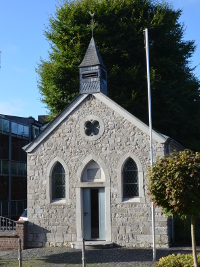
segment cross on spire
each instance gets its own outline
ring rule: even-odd
[[[90,22],[91,23],[86,26],[88,27],[92,27],[92,38],[93,36],[93,30],[95,27],[95,26],[99,25],[97,23],[95,24],[93,20],[93,18],[95,14],[96,13],[91,13],[90,11],[88,12],[92,18]]]

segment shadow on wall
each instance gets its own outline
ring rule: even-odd
[[[172,237],[172,219],[169,219],[168,217],[167,222],[167,238],[166,242],[168,242],[169,246],[170,247],[171,247],[173,242]]]
[[[48,230],[35,224],[31,222],[28,222],[28,248],[34,248],[41,247],[45,246],[45,245],[47,241],[47,233],[48,233],[52,232]]]

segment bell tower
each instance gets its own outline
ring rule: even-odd
[[[89,94],[101,92],[107,95],[107,72],[104,64],[102,60],[99,52],[93,37],[92,37],[86,53],[84,58],[82,62],[79,66],[80,88],[80,94]]]

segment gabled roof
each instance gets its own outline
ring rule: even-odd
[[[65,120],[67,116],[68,116],[85,100],[88,95],[89,94],[80,94],[77,98],[60,113],[43,131],[29,144],[23,148],[26,152],[31,152],[57,127]],[[93,94],[96,98],[112,109],[120,115],[129,121],[149,136],[149,126],[148,126],[123,108],[108,97],[105,95],[101,93],[95,93],[97,94]],[[157,141],[159,143],[164,143],[170,138],[166,136],[159,133],[154,130],[153,129],[152,134],[153,140]]]
[[[104,64],[97,47],[93,37],[92,37],[89,45],[84,58],[83,60],[79,66],[79,68],[82,67],[87,67],[96,65],[100,65],[104,67],[106,69]]]

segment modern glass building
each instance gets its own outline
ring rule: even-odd
[[[32,117],[25,118],[21,117],[4,115],[0,114],[0,216],[8,217],[13,219],[17,219],[21,214],[27,205],[27,158],[26,154],[22,148],[29,143],[39,134],[42,123],[36,120]]]

